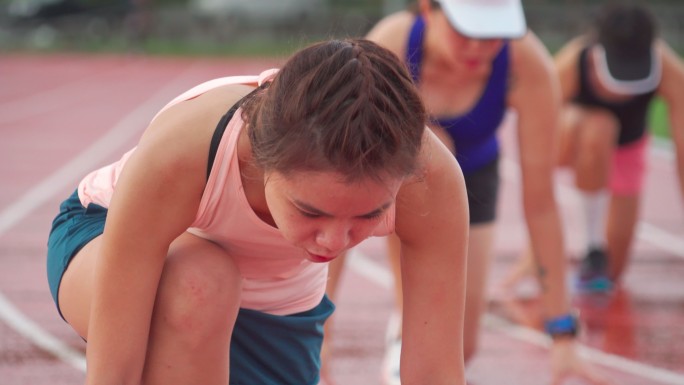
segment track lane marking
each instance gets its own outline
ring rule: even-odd
[[[684,259],[684,238],[680,236],[660,228],[642,220],[638,220],[637,225],[636,237],[640,240],[648,243],[674,256]],[[580,197],[575,189],[559,183],[555,184],[558,201],[568,205],[577,206],[581,204]],[[512,160],[506,158],[502,158],[502,176],[508,181],[516,184],[520,184],[520,171],[518,163]],[[655,152],[656,155],[665,156],[660,153],[668,153],[663,148]]]
[[[169,100],[169,95],[175,95],[191,82],[193,72],[196,66],[191,66],[170,81],[162,88],[120,120],[104,135],[85,150],[25,193],[14,202],[0,212],[0,235],[4,234],[20,221],[57,194],[65,190],[79,178],[91,170],[93,164],[100,162],[120,148],[136,134],[140,134],[142,128],[147,125],[161,105]],[[47,332],[18,309],[0,291],[0,320],[38,347],[58,358],[79,371],[86,371],[86,361],[83,353],[72,348]]]
[[[148,122],[150,118],[163,101],[168,101],[168,95],[175,93],[194,67],[190,67],[144,103],[123,118],[107,133],[74,159],[39,183],[0,213],[0,236],[6,232],[40,206],[65,189],[77,178],[90,170],[88,165],[103,159],[121,146],[135,133]],[[33,322],[17,308],[0,292],[0,317],[5,323],[37,346],[78,370],[85,371],[85,356],[80,352],[68,346]],[[597,362],[609,367],[633,366],[638,368],[636,375],[669,384],[684,384],[684,376],[614,356],[581,345],[581,351]],[[355,250],[349,254],[361,254],[347,260],[355,271],[370,280],[386,288],[391,286],[392,277],[389,272]],[[682,242],[681,238],[651,225],[640,222],[638,236],[658,246],[663,246],[652,240],[656,237],[666,237],[670,241],[675,238]],[[511,325],[502,328],[506,333],[530,343],[534,343],[536,337],[528,337],[533,330]],[[504,160],[504,177],[519,179],[519,173],[514,162]],[[487,324],[501,325],[507,321],[487,313],[485,320]],[[569,188],[560,186],[561,193],[567,200],[571,192]],[[684,247],[674,254],[684,258]],[[524,333],[517,331],[516,327],[523,329]],[[628,369],[617,369],[630,373]],[[644,225],[646,230],[641,230]]]
[[[577,343],[580,355],[597,364],[664,384],[671,385],[679,385],[684,384],[684,375],[631,360],[620,356],[614,355]],[[487,311],[484,315],[484,326],[520,341],[547,349],[551,347],[551,340],[545,334],[530,328],[524,327],[510,322]],[[391,290],[393,278],[388,269],[374,261],[356,248],[349,252],[345,262],[356,273],[376,284],[384,289]]]

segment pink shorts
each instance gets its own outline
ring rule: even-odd
[[[646,152],[648,147],[649,139],[648,135],[644,135],[645,136],[635,142],[622,146],[617,147],[613,155],[612,164],[612,168],[609,183],[609,188],[613,194],[625,196],[638,195],[641,191],[643,184],[647,161]]]

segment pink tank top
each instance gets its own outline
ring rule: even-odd
[[[286,315],[308,310],[319,304],[324,294],[327,280],[327,264],[307,261],[305,251],[293,246],[283,238],[279,230],[262,221],[251,208],[244,193],[237,156],[237,141],[244,123],[240,117],[242,110],[238,109],[229,123],[220,142],[195,221],[187,231],[191,233],[219,244],[235,261],[241,272],[243,279],[242,307],[277,315]],[[84,207],[92,202],[108,208],[116,181],[133,149],[125,154],[119,161],[95,171],[86,176],[79,185],[79,197]],[[162,109],[195,97],[213,88],[230,84],[259,84],[275,73],[268,71],[259,76],[247,76],[220,78],[201,84],[176,98]],[[388,210],[388,214],[374,235],[381,236],[391,233],[394,228],[394,210]]]

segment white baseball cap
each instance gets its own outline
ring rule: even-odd
[[[451,25],[465,36],[477,39],[508,38],[520,38],[526,33],[527,28],[521,0],[437,0]]]

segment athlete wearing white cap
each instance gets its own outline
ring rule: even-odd
[[[537,262],[543,287],[541,316],[549,335],[554,337],[552,367],[554,384],[573,376],[585,378],[595,385],[604,383],[576,352],[574,338],[577,331],[577,320],[570,306],[564,282],[566,263],[562,228],[553,192],[554,142],[561,102],[558,82],[551,57],[536,35],[528,30],[520,0],[421,0],[416,8],[390,15],[380,21],[368,34],[368,38],[387,47],[405,61],[431,115],[433,132],[452,150],[465,175],[470,216],[464,343],[466,361],[473,357],[478,347],[480,318],[485,309],[486,285],[493,245],[499,187],[499,130],[517,129],[521,168],[525,222],[538,256]],[[414,336],[408,335],[405,327],[417,321],[404,310],[423,300],[407,289],[410,281],[398,279],[401,271],[406,271],[406,254],[412,245],[398,241],[397,237],[389,237],[389,255],[395,278],[396,316],[388,329],[386,357],[383,368],[383,380],[386,385],[398,385],[399,357],[404,368],[409,362],[401,348],[410,345]],[[337,262],[331,269],[328,293],[333,298],[339,266]],[[448,311],[448,308],[434,308],[435,312]]]

